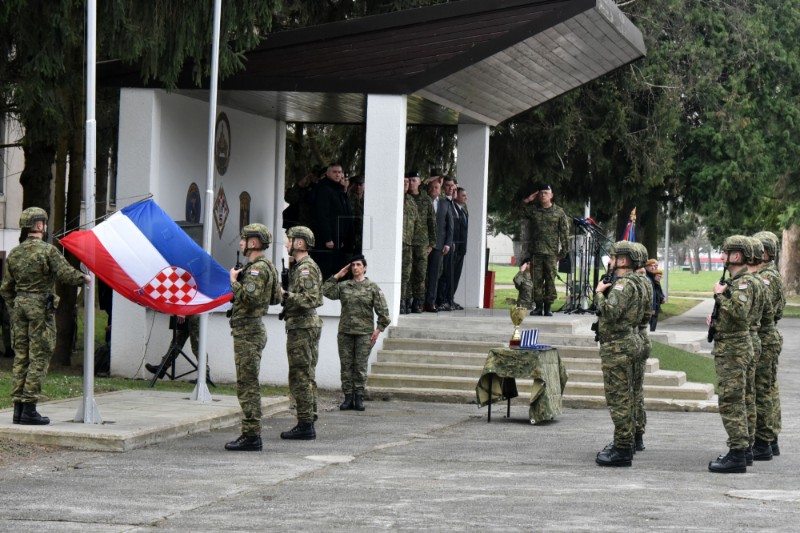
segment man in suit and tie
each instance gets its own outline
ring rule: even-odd
[[[451,176],[445,175],[442,181],[442,193],[440,197],[442,201],[441,205],[446,207],[452,215],[453,221],[453,245],[448,254],[444,255],[442,260],[443,266],[438,282],[436,301],[437,310],[442,311],[452,311],[454,280],[455,254],[457,247],[456,243],[456,238],[459,227],[457,222],[458,216],[458,212],[453,198],[456,192],[456,186],[455,179]]]
[[[436,238],[435,245],[429,255],[426,282],[426,290],[424,310],[428,312],[438,312],[436,306],[436,299],[440,272],[442,265],[442,258],[448,254],[453,247],[453,240],[454,222],[452,212],[449,208],[447,200],[441,197],[442,175],[438,170],[432,170],[426,184],[428,194],[432,201],[436,220]]]
[[[455,222],[454,231],[454,240],[455,250],[454,255],[453,282],[450,305],[453,310],[463,310],[462,306],[455,302],[453,296],[457,289],[463,268],[464,260],[467,249],[468,226],[467,193],[463,187],[457,187],[455,197],[454,204],[458,215]]]

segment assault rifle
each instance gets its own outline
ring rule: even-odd
[[[715,297],[715,304],[711,316],[711,324],[709,325],[708,334],[707,338],[708,342],[713,342],[713,339],[716,332],[716,322],[719,317],[720,305],[719,301]],[[730,281],[725,279],[727,268],[723,266],[723,271],[719,283],[721,285],[729,285]]]
[[[236,256],[236,262],[234,267],[236,270],[240,270],[244,267],[240,261],[240,253],[241,252],[237,251]],[[232,309],[228,309],[226,313],[226,317],[229,318],[232,316]],[[241,282],[241,278],[243,274],[241,271],[237,276],[237,281]],[[230,301],[232,305],[234,302],[234,297],[232,297]]]
[[[595,342],[599,342],[599,318],[590,326],[591,331],[595,332]],[[601,279],[602,282],[606,284],[612,284],[614,280],[613,270],[605,274]],[[600,317],[601,315],[600,311],[596,311],[596,316]],[[604,296],[610,287],[603,292]],[[596,307],[596,302],[592,304],[595,309]]]
[[[281,260],[282,267],[281,274],[281,286],[283,290],[288,292],[289,286],[289,271],[285,264],[283,257]],[[285,316],[285,311],[282,309],[278,316],[279,320],[284,320]],[[281,306],[285,308],[286,301],[286,297],[282,295]]]

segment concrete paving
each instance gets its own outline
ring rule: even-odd
[[[0,470],[0,530],[17,532],[268,531],[482,530],[497,531],[796,531],[800,522],[800,452],[797,422],[800,408],[800,361],[793,356],[800,348],[800,319],[786,319],[780,323],[785,339],[781,370],[784,430],[780,438],[782,455],[769,462],[757,462],[746,474],[718,475],[707,472],[707,462],[725,450],[725,434],[718,414],[655,412],[649,415],[645,451],[637,453],[632,468],[604,468],[594,465],[595,454],[611,439],[612,425],[607,411],[568,409],[552,423],[528,424],[526,402],[513,402],[510,420],[496,415],[488,425],[485,409],[464,405],[406,402],[368,402],[364,413],[331,409],[321,413],[316,442],[281,441],[279,432],[294,425],[293,416],[284,412],[265,419],[263,453],[226,453],[223,444],[239,435],[237,426],[201,432],[120,453],[60,449],[36,460],[13,463]],[[165,403],[176,402],[180,410],[193,408],[187,400],[152,396],[152,401],[134,409],[152,417]],[[123,425],[123,414],[111,416],[101,397],[97,399],[103,416]],[[41,410],[53,416],[50,403]],[[67,409],[68,420],[76,411]]]

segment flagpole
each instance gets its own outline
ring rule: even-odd
[[[96,87],[96,0],[87,0],[86,44],[87,48],[86,73],[86,123],[84,183],[84,195],[86,228],[90,230],[94,226],[95,212],[96,139],[95,101]],[[90,272],[91,282],[84,287],[84,355],[83,398],[73,422],[98,424],[103,422],[94,398],[94,361],[95,279],[94,274]]]
[[[214,14],[209,103],[209,117],[207,163],[207,172],[203,232],[203,248],[211,256],[212,221],[212,213],[214,186],[214,154],[217,96],[219,51],[221,8],[221,0],[214,0]],[[197,382],[192,395],[192,400],[205,402],[211,400],[210,392],[207,386],[207,348],[208,313],[200,314],[199,327]]]

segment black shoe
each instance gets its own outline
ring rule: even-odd
[[[240,437],[233,441],[226,444],[224,449],[231,451],[262,451],[262,440],[260,435],[250,436],[241,435]]]
[[[364,396],[356,394],[354,398],[354,406],[353,408],[357,411],[364,411],[365,407],[363,401],[363,397]]]
[[[464,307],[463,307],[459,304],[455,302],[451,302],[450,305],[452,310],[456,310],[461,311],[459,310],[464,310]]]
[[[418,314],[423,312],[422,308],[422,304],[417,299],[413,299],[415,300],[412,300],[411,313]]]
[[[745,450],[730,450],[727,455],[720,455],[715,461],[711,461],[708,467],[709,471],[717,473],[746,473],[746,465]]]
[[[633,448],[620,448],[612,444],[611,448],[607,447],[597,454],[596,463],[601,466],[623,467],[632,465],[633,452]]]
[[[407,310],[406,300],[402,299],[401,300],[400,305],[400,309],[399,313],[402,315],[404,314],[408,314],[408,308]]]
[[[543,308],[541,303],[536,303],[535,308],[531,311],[530,316],[543,316]]]
[[[752,466],[753,464],[753,453],[751,447],[748,447],[745,451],[745,460],[746,466]]]
[[[145,365],[146,370],[151,373],[155,374],[159,371],[160,365],[154,365],[147,363]],[[158,375],[159,379],[163,378],[166,374],[166,369],[167,367],[165,366]]]
[[[635,437],[635,451],[643,451],[647,448],[646,447],[643,441],[643,434],[636,434]]]
[[[19,402],[14,402],[13,423],[14,424],[18,424],[20,423],[20,419],[23,407],[23,404]]]
[[[280,435],[281,439],[294,440],[314,440],[316,437],[316,433],[312,422],[299,422],[295,427],[288,431],[282,432]]]
[[[551,311],[551,303],[546,303],[544,304],[544,308],[543,315],[546,316],[553,316],[552,312]]]
[[[48,425],[50,421],[49,417],[44,417],[39,414],[36,409],[36,403],[24,403],[22,407],[19,420],[19,424],[24,425]]]
[[[754,461],[767,461],[772,460],[773,456],[772,448],[770,443],[756,439],[754,444],[752,448],[752,457]]]
[[[773,457],[780,456],[780,449],[778,443],[778,437],[776,436],[774,440],[771,444],[772,452]]]
[[[341,409],[339,410],[351,410],[354,408],[353,401],[353,394],[345,394],[345,398],[344,402],[340,404],[339,408]]]
[[[438,311],[435,305],[431,304],[427,304],[424,306],[424,310],[425,312],[438,313]]]

